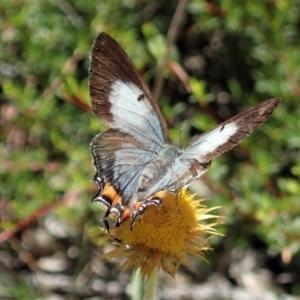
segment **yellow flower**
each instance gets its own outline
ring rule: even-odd
[[[218,234],[214,227],[217,223],[206,224],[206,220],[212,218],[216,218],[216,216],[208,214],[213,208],[209,209],[202,205],[200,200],[193,200],[193,196],[188,193],[186,189],[182,189],[178,192],[177,196],[171,193],[166,194],[160,207],[153,205],[147,207],[142,217],[138,218],[132,230],[131,229],[131,219],[127,220],[118,227],[111,228],[111,235],[120,240],[125,244],[118,244],[117,248],[103,255],[102,258],[109,259],[116,257],[128,258],[120,268],[121,272],[129,268],[136,270],[140,268],[141,276],[148,278],[155,269],[162,269],[173,277],[181,264],[191,268],[188,262],[188,254],[203,258],[202,251],[209,250],[207,243],[211,236],[206,236]],[[102,229],[102,238],[109,239],[113,239]]]

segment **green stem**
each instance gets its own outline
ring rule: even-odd
[[[133,272],[131,279],[133,287],[133,291],[132,300],[138,300],[142,299],[142,295],[143,287],[144,280],[141,279],[140,272],[140,268]]]
[[[157,278],[158,274],[158,270],[159,269],[155,268],[150,276],[149,280],[146,283],[145,291],[144,300],[153,300],[155,299],[156,285]]]

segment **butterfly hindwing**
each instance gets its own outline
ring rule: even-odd
[[[143,143],[126,134],[115,129],[109,129],[101,133],[94,138],[91,145],[91,150],[96,170],[96,174],[94,178],[99,184],[102,191],[107,183],[115,189],[115,196],[119,195],[124,203],[127,205],[137,187],[138,180],[142,172],[149,163],[155,158],[155,154],[144,147]],[[110,199],[112,203],[114,199]]]

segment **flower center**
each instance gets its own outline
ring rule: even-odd
[[[120,239],[125,244],[130,246],[139,245],[143,245],[149,248],[160,252],[173,254],[184,250],[186,247],[187,234],[192,230],[198,226],[197,217],[197,208],[190,195],[189,196],[183,188],[177,195],[169,193],[163,198],[161,208],[154,205],[149,206],[145,211],[143,216],[137,219],[136,223],[132,230],[130,231],[131,219],[128,220],[119,227],[115,229],[114,236]]]

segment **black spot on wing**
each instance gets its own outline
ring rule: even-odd
[[[280,98],[275,98],[273,99],[267,100],[237,115],[226,121],[220,125],[220,132],[224,129],[226,125],[234,122],[238,127],[238,129],[225,143],[221,144],[214,150],[201,157],[202,160],[207,161],[211,160],[225,152],[231,149],[240,141],[247,136],[262,123],[266,121],[270,116],[280,101]],[[187,148],[200,138],[198,137],[191,141],[191,142]]]
[[[142,94],[140,95],[139,95],[137,100],[139,101],[144,100],[145,96],[146,95]]]

